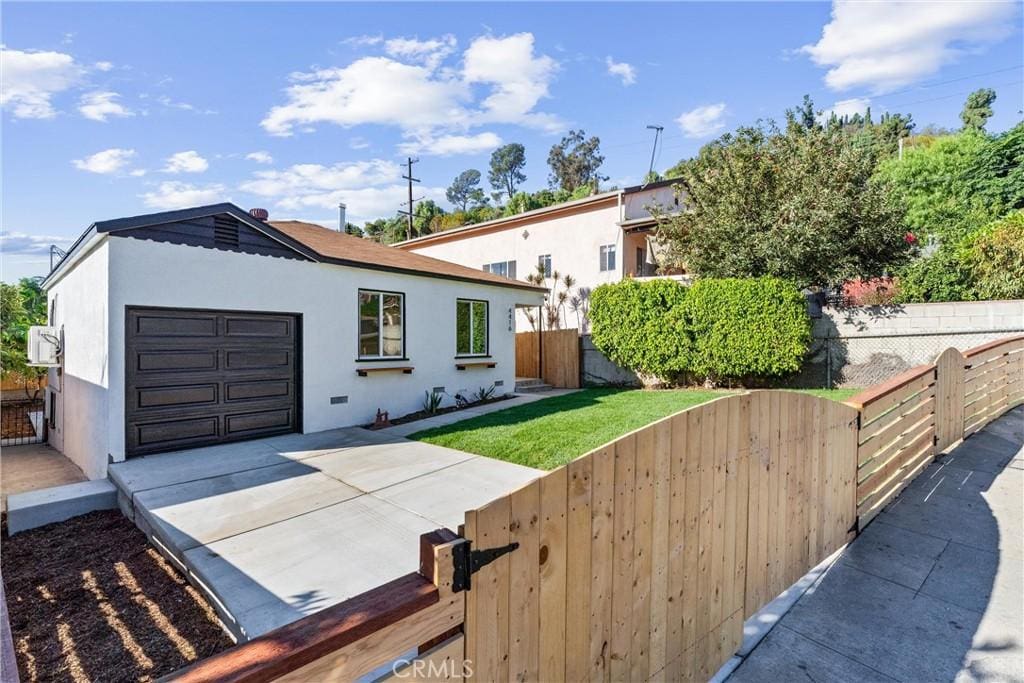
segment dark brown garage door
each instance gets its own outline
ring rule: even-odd
[[[297,315],[182,309],[127,308],[126,315],[126,451],[129,456],[294,432],[298,429],[298,403],[299,335]]]

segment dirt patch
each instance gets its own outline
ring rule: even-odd
[[[5,586],[18,667],[23,681],[151,681],[233,645],[207,602],[147,541],[145,535],[117,511],[102,511],[4,538],[0,563]]]

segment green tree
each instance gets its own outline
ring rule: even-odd
[[[989,88],[981,88],[971,93],[967,98],[960,115],[964,130],[971,130],[980,131],[984,130],[986,123],[993,115],[992,105],[996,99],[996,92]]]
[[[358,226],[350,222],[346,222],[344,230],[345,233],[351,235],[359,237],[364,237],[364,231]]]
[[[500,147],[492,153],[488,178],[490,184],[496,191],[503,192],[507,198],[511,198],[515,193],[516,187],[525,181],[526,177],[523,171],[526,162],[524,145],[518,143],[510,143]]]
[[[741,128],[703,147],[696,158],[678,166],[680,201],[690,209],[672,216],[660,216],[657,234],[666,247],[666,266],[685,268],[703,278],[776,276],[804,286],[833,284],[850,278],[878,276],[907,259],[911,251],[902,222],[903,207],[893,199],[888,184],[872,179],[878,153],[873,145],[858,144],[857,138],[836,127],[804,126],[798,112],[788,112],[786,129],[781,130],[773,123]]]
[[[587,139],[584,130],[572,130],[557,144],[552,146],[548,158],[548,164],[550,168],[549,183],[551,187],[573,192],[582,187],[588,187],[593,191],[597,191],[600,182],[609,178],[600,174],[599,170],[605,158],[600,153],[600,140],[595,135]]]
[[[961,133],[930,138],[922,144],[914,144],[906,148],[903,159],[889,158],[880,163],[876,178],[890,185],[897,196],[907,207],[905,222],[907,228],[916,234],[936,241],[957,244],[971,233],[1012,209],[1024,208],[1024,123],[994,138],[976,130],[967,130]]]
[[[444,215],[446,212],[431,199],[424,199],[416,203],[413,219],[413,223],[414,237],[430,234],[432,231],[431,227],[434,219]]]
[[[475,204],[483,204],[486,200],[483,190],[479,186],[481,179],[480,171],[473,169],[468,169],[459,174],[453,181],[446,191],[446,198],[453,205],[465,212],[471,202]]]
[[[1017,210],[984,227],[972,236],[964,248],[964,260],[971,271],[976,285],[978,298],[987,300],[1008,299],[1024,299],[1024,211]]]
[[[41,287],[42,278],[22,278],[17,284],[0,283],[0,365],[3,377],[25,383],[26,392],[31,398],[40,391],[42,378],[46,375],[46,368],[28,366],[27,349],[28,327],[35,325],[45,325],[47,321],[47,298]]]

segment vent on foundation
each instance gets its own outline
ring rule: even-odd
[[[348,396],[346,395],[344,396],[335,396],[330,398],[331,405],[344,404],[348,403]]]
[[[504,381],[502,380],[497,380],[493,383],[495,387],[502,386],[504,385]]]
[[[436,393],[445,393],[445,387],[443,386],[436,386],[438,387],[433,387],[432,391]]]

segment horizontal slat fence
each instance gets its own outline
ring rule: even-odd
[[[534,332],[523,332],[515,334],[516,377],[542,378],[546,383],[558,388],[579,388],[580,339],[578,330],[574,328],[562,330],[549,330],[542,333]],[[543,348],[543,369],[540,363],[540,348]],[[539,334],[543,334],[543,339],[539,339]]]
[[[1012,407],[1024,401],[1024,337],[1019,337],[1008,341],[994,342],[965,352],[963,427],[965,436],[972,434]]]
[[[481,569],[467,598],[466,647],[477,680],[708,680],[742,642],[744,620],[846,541],[853,525],[857,412],[842,404],[797,393],[766,391],[724,398],[678,413],[620,438],[466,515],[465,536],[479,549],[519,543],[518,549]]]

